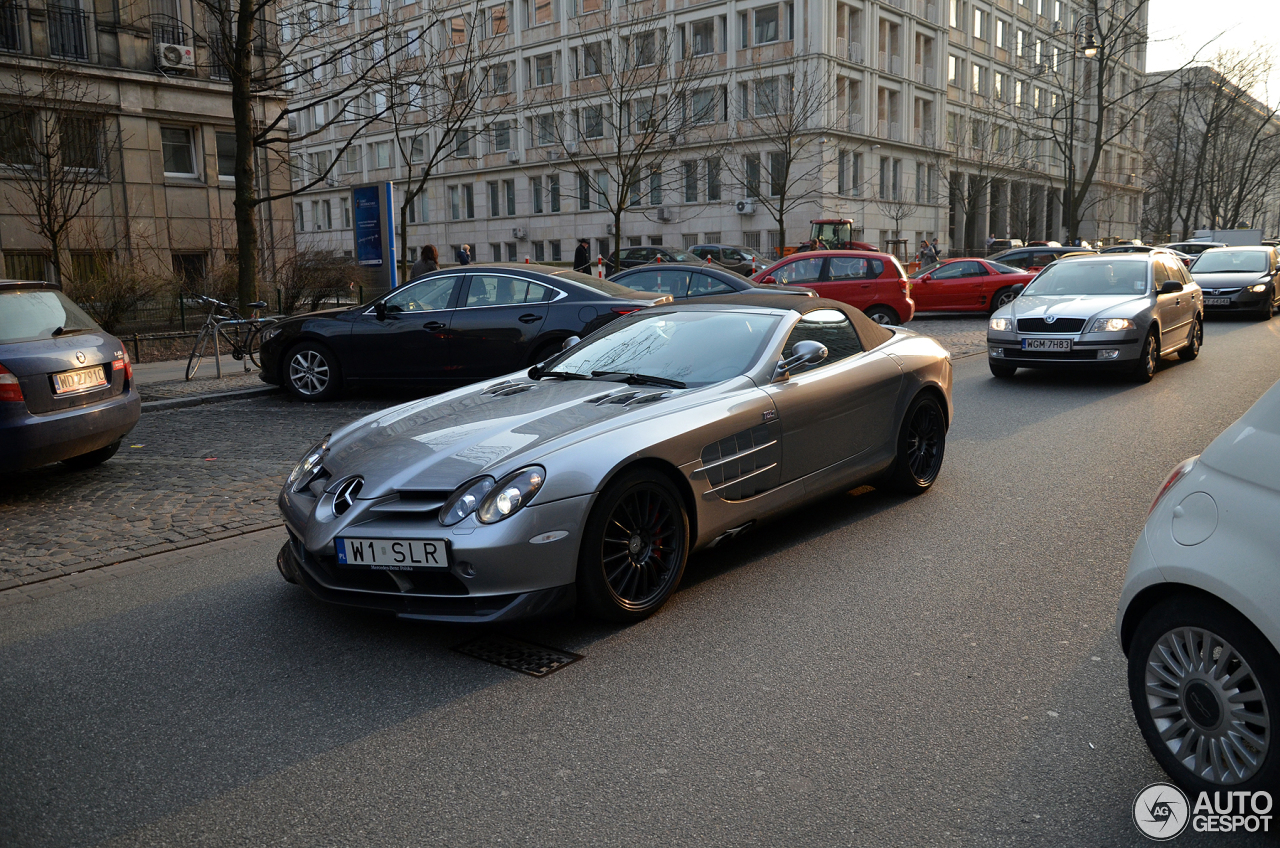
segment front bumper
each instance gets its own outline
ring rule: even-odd
[[[31,414],[24,403],[0,402],[0,471],[16,471],[35,468],[84,454],[108,446],[124,436],[136,426],[140,417],[141,401],[137,389],[130,387],[127,391],[99,403],[45,413]]]
[[[1258,293],[1252,292],[1246,287],[1232,293],[1211,294],[1208,290],[1204,292],[1204,302],[1203,306],[1206,313],[1261,312],[1264,303],[1274,300],[1271,289]],[[1227,304],[1210,304],[1211,300],[1225,300]]]
[[[307,495],[283,490],[278,501],[291,539],[279,561],[281,572],[323,601],[391,612],[401,617],[442,621],[488,622],[547,613],[573,604],[580,538],[595,494],[527,506],[509,518],[491,525],[478,524],[473,515],[454,527],[441,527],[433,512],[405,514],[373,509],[379,501],[362,502],[341,520],[321,521],[315,517],[318,502]],[[395,573],[337,564],[334,541],[336,537],[399,539],[444,539],[448,544],[449,567]],[[548,534],[558,535],[553,541],[532,541]]]
[[[987,338],[989,361],[1024,368],[1086,367],[1103,369],[1129,366],[1140,357],[1142,336],[1135,330],[1118,333],[1089,333],[1073,335],[1060,335],[999,333],[989,331]],[[1022,349],[1022,339],[1069,339],[1072,343],[1072,351],[1031,351]]]

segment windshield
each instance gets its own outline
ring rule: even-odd
[[[815,239],[820,239],[826,243],[842,243],[852,240],[851,226],[846,223],[825,223],[813,225],[811,237]]]
[[[1047,267],[1023,292],[1023,296],[1138,295],[1146,293],[1149,262],[1144,260],[1118,259],[1108,262],[1088,261],[1056,263]]]
[[[1195,273],[1228,273],[1232,272],[1264,274],[1268,269],[1267,253],[1259,250],[1245,251],[1211,250],[1200,254],[1190,269]]]
[[[933,262],[920,268],[915,272],[911,273],[909,276],[910,279],[917,279],[941,267],[943,263],[937,262]]]
[[[668,313],[640,313],[639,317],[620,319],[611,332],[573,347],[549,366],[551,371],[587,376],[600,373],[638,374],[679,381],[690,387],[705,386],[741,375],[758,359],[781,318],[774,315],[738,312],[691,311]]]
[[[49,339],[69,333],[102,330],[92,319],[61,292],[49,290],[36,291],[8,291],[0,293],[0,344]]]

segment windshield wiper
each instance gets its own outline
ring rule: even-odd
[[[631,385],[646,384],[681,389],[688,388],[685,383],[667,378],[626,372],[592,371],[592,378],[600,378],[604,377],[619,378],[610,381],[627,383]]]
[[[572,372],[556,371],[544,371],[538,370],[536,374],[530,374],[536,379],[541,379],[545,377],[558,377],[570,380],[587,380],[592,378],[587,375]]]
[[[51,332],[51,338],[55,338],[59,336],[65,332],[65,328],[63,326],[59,326]]]

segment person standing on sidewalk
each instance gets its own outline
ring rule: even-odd
[[[590,255],[589,241],[585,238],[580,238],[574,256],[574,270],[584,273],[590,273],[591,260]]]
[[[459,265],[466,265],[470,264],[471,260],[469,245],[463,244],[457,252],[456,259]]]
[[[428,244],[423,247],[417,260],[412,267],[410,274],[411,279],[415,279],[428,273],[438,270],[438,253],[437,249],[434,245]]]

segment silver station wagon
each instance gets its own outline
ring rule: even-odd
[[[1099,255],[1060,260],[1047,267],[1023,289],[1015,300],[997,310],[989,319],[988,356],[991,373],[998,378],[1011,378],[1019,368],[1118,368],[1140,383],[1151,380],[1162,357],[1176,352],[1184,361],[1197,357],[1203,340],[1203,300],[1201,290],[1181,263],[1174,256],[1152,253]]]

